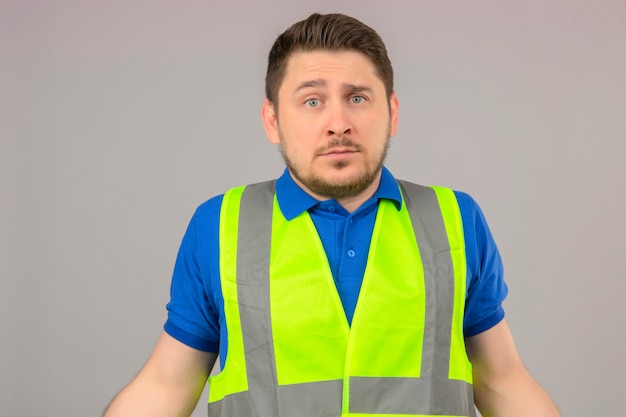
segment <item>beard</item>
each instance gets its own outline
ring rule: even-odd
[[[359,194],[369,187],[378,177],[384,163],[390,143],[390,137],[388,133],[382,152],[373,160],[366,160],[364,168],[366,169],[358,177],[344,182],[331,182],[312,172],[308,174],[302,172],[299,168],[289,157],[283,146],[282,133],[281,136],[281,144],[279,148],[285,162],[290,172],[299,182],[305,186],[312,192],[317,195],[334,199],[340,199],[355,196]],[[329,142],[327,146],[318,150],[318,153],[322,153],[336,147],[347,147],[359,152],[362,148],[353,142],[349,138],[343,137]],[[350,164],[345,161],[338,161],[334,162],[334,169],[341,170]]]

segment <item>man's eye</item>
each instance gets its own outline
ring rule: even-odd
[[[354,104],[359,104],[365,101],[365,98],[362,96],[354,96],[350,98],[350,102]]]
[[[320,102],[320,100],[318,99],[309,99],[304,103],[309,107],[315,107],[319,106]]]

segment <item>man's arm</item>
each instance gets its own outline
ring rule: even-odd
[[[474,388],[475,402],[483,417],[559,417],[560,415],[556,407],[548,395],[526,370],[519,357],[506,321],[502,320],[499,324],[484,332],[471,337],[466,340],[466,345],[469,358],[473,366]]]
[[[104,412],[104,417],[175,417],[190,416],[194,409],[202,392],[209,374],[217,357],[216,353],[204,352],[189,347],[163,332],[157,343],[155,348],[147,362],[137,376],[113,400]]]

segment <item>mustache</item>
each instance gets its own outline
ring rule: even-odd
[[[324,146],[317,149],[317,154],[321,154],[329,152],[336,148],[349,148],[355,151],[360,151],[361,147],[360,145],[354,142],[350,139],[345,137],[335,138],[331,140]]]

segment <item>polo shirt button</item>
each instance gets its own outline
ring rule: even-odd
[[[350,249],[347,253],[350,258],[355,257],[356,254],[354,250]]]
[[[332,212],[336,212],[334,211],[336,210],[334,206],[329,206],[328,209],[328,211]]]

